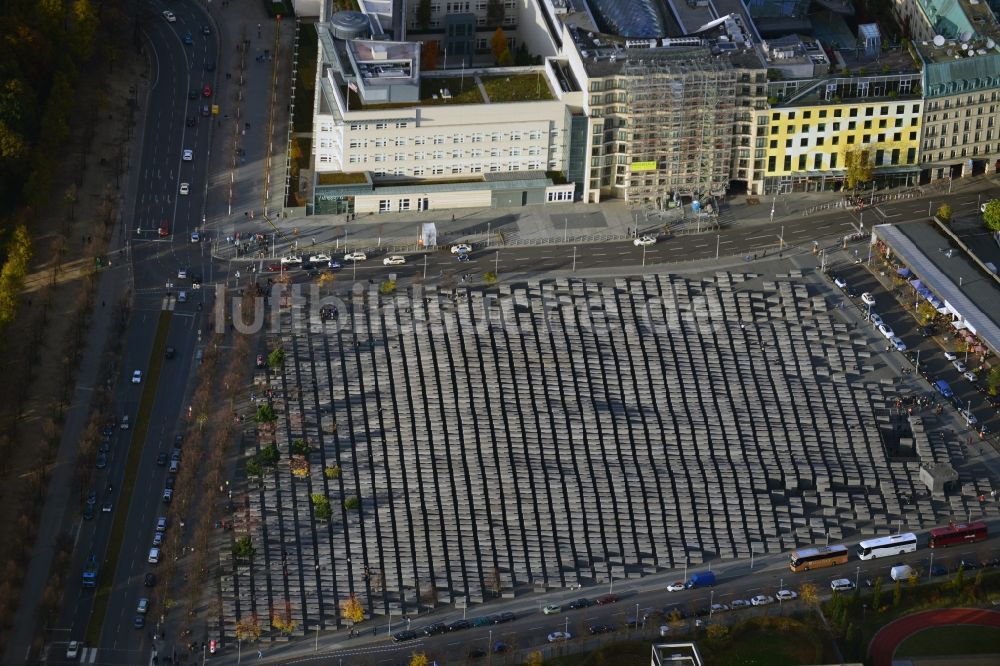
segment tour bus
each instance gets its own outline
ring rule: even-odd
[[[912,533],[904,533],[859,542],[857,549],[858,559],[867,560],[887,556],[891,556],[915,551],[917,546],[917,537]]]
[[[981,521],[967,524],[955,524],[931,530],[929,544],[931,548],[945,547],[956,544],[972,543],[985,540],[988,536],[987,525]]]
[[[790,569],[794,572],[799,572],[839,565],[847,563],[849,555],[847,547],[842,545],[835,545],[825,547],[804,549],[795,551],[790,555]]]

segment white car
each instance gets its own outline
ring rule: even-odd
[[[280,262],[283,265],[299,265],[302,263],[302,259],[300,256],[291,255],[287,256],[281,257]]]
[[[970,410],[964,410],[960,412],[968,426],[975,425],[979,422],[977,418]]]
[[[159,548],[154,547],[150,549],[148,555],[147,562],[151,564],[158,564],[159,560],[160,552]]]
[[[949,361],[953,361],[957,359],[957,354],[953,352],[945,351],[944,353],[944,357]]]
[[[728,605],[720,603],[715,603],[711,605],[710,610],[713,614],[714,613],[726,612],[730,610]]]
[[[156,547],[160,547],[162,543],[163,537],[163,532],[154,532],[152,542],[152,546]]]
[[[898,337],[890,337],[890,341],[897,350],[897,351],[904,352],[907,348],[904,342]]]
[[[776,594],[776,598],[781,601],[790,601],[796,599],[798,596],[797,592],[790,590],[779,590]]]
[[[68,643],[66,653],[66,659],[77,659],[79,655],[80,645],[80,641],[73,640]]]
[[[142,370],[134,370],[131,380],[133,384],[140,384],[142,380]]]
[[[870,320],[873,324],[873,325],[877,327],[883,325],[884,323],[881,317],[876,313],[871,313]]]
[[[833,591],[846,591],[854,589],[855,585],[851,580],[843,578],[832,580],[830,586]]]
[[[156,527],[156,532],[162,532],[166,530],[167,524],[167,517],[158,517]]]
[[[193,161],[193,149],[184,149],[182,155],[182,161]]]
[[[452,246],[450,250],[452,254],[467,254],[472,252],[472,246],[469,244],[459,244]]]
[[[200,236],[199,232],[192,232],[190,235],[190,240],[192,243],[196,243],[200,242]]]
[[[835,276],[833,281],[838,288],[843,289],[847,287],[847,284],[845,280],[838,276]]]
[[[321,253],[319,254],[312,255],[308,258],[310,263],[327,263],[331,261],[331,257],[326,254]]]
[[[967,371],[963,373],[964,377],[971,382],[976,382],[977,380],[977,375],[973,372],[971,371]]]
[[[674,581],[667,585],[667,590],[671,592],[682,591],[685,589],[684,581]]]
[[[149,598],[141,598],[138,600],[136,612],[140,614],[147,614],[149,607]]]
[[[894,331],[887,325],[883,323],[877,326],[879,331],[887,340],[895,337]]]
[[[162,12],[162,16],[169,22],[176,22],[176,17],[170,10],[166,10]]]
[[[406,262],[405,257],[398,255],[393,255],[383,259],[383,263],[385,266],[404,265]]]
[[[861,295],[861,299],[864,304],[872,306],[875,304],[875,299],[873,295],[869,292],[865,292]]]
[[[364,261],[368,258],[365,253],[358,251],[348,253],[344,257],[344,261],[357,262]]]
[[[185,182],[180,183],[179,191],[180,195],[188,195],[190,191],[189,183]]]
[[[634,246],[638,247],[642,247],[651,246],[656,244],[656,238],[652,236],[642,236],[634,239],[633,242]]]
[[[546,615],[553,614],[557,614],[561,612],[561,606],[557,604],[551,604],[543,607],[542,612]]]
[[[570,640],[573,637],[570,633],[562,631],[551,632],[547,637],[548,643],[562,642]]]
[[[951,363],[959,373],[963,373],[968,369],[964,362],[956,359]]]
[[[775,601],[774,597],[769,595],[757,595],[752,597],[750,601],[753,606],[762,606],[771,604]]]
[[[187,279],[187,270],[185,269],[179,269],[177,275],[178,279]]]

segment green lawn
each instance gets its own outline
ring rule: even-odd
[[[293,127],[296,132],[311,132],[318,47],[318,36],[314,24],[303,24],[300,26],[296,80],[296,89],[293,113]]]
[[[1000,628],[956,625],[925,629],[907,639],[901,644],[896,653],[896,658],[930,656],[969,655],[1000,653]]]
[[[792,617],[777,618],[766,617],[752,619],[735,626],[727,637],[721,640],[700,639],[698,643],[706,662],[710,664],[725,664],[729,666],[797,666],[801,664],[829,663],[836,661],[831,642],[823,630],[810,620],[804,621]]]
[[[652,643],[643,641],[626,641],[607,645],[588,653],[567,655],[544,661],[545,666],[648,666],[651,658],[651,647]]]
[[[550,100],[554,98],[546,78],[541,72],[530,74],[517,74],[480,77],[491,103],[497,103],[527,101],[539,101]]]

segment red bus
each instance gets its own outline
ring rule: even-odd
[[[930,548],[945,547],[955,544],[973,543],[987,539],[987,525],[981,521],[967,524],[953,524],[946,527],[931,530],[929,544]]]

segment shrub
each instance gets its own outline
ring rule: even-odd
[[[360,499],[356,496],[350,496],[344,500],[344,508],[348,510],[354,510],[360,508]]]
[[[271,444],[262,450],[258,457],[259,462],[263,465],[274,466],[280,458],[280,452],[275,444]]]
[[[310,453],[311,449],[307,443],[303,439],[299,438],[292,441],[292,453],[298,455],[307,455]]]
[[[341,475],[341,467],[338,465],[332,465],[334,466],[329,466],[324,469],[324,474],[325,478],[330,479],[338,479]]]

